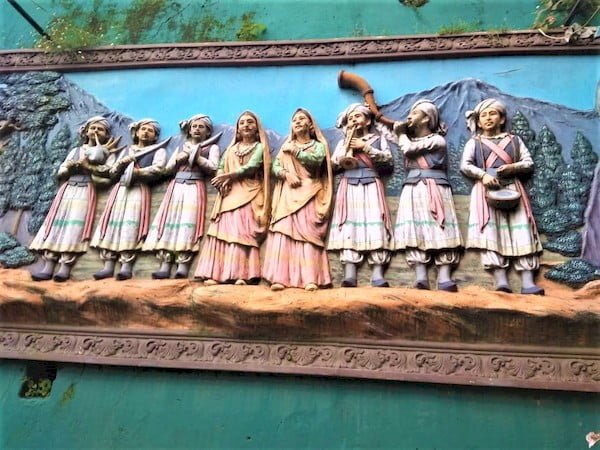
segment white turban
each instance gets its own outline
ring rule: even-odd
[[[465,115],[468,129],[474,134],[477,132],[479,115],[484,109],[492,108],[496,110],[505,118],[507,114],[506,106],[500,101],[493,98],[482,100],[473,110],[467,111]]]
[[[445,124],[439,120],[439,111],[437,107],[431,100],[425,99],[420,99],[411,106],[411,111],[416,109],[424,113],[428,117],[429,121],[429,129],[433,132],[439,134],[443,136],[447,133],[447,128]]]
[[[352,112],[357,111],[363,114],[367,117],[371,119],[372,117],[372,113],[369,108],[365,105],[361,103],[352,103],[343,111],[339,114],[336,123],[336,128],[342,128],[346,126],[348,121],[348,117]]]
[[[205,124],[209,131],[209,137],[212,133],[213,129],[213,124],[211,120],[208,115],[200,113],[192,116],[188,119],[179,122],[179,127],[183,134],[187,135],[189,131],[189,128],[192,122],[200,120]]]
[[[86,133],[89,126],[93,123],[99,123],[103,125],[110,133],[111,126],[108,120],[102,116],[97,115],[99,116],[94,116],[86,120],[84,124],[79,127],[78,131],[80,136],[83,137]]]
[[[129,125],[129,129],[133,140],[137,145],[137,140],[136,136],[135,136],[139,128],[143,125],[148,125],[152,126],[155,130],[157,140],[159,136],[161,131],[159,123],[155,120],[150,118],[147,118],[134,122]]]

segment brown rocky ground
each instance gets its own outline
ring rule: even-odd
[[[275,293],[264,285],[239,287],[230,285],[207,287],[190,280],[162,280],[134,279],[123,282],[107,281],[32,282],[28,271],[0,269],[0,322],[11,324],[65,325],[139,330],[158,329],[162,334],[174,330],[200,336],[278,340],[417,340],[442,342],[485,343],[571,347],[597,347],[600,340],[600,281],[590,283],[578,292],[541,278],[540,283],[546,290],[546,297],[499,293],[476,286],[461,287],[460,293],[423,291],[402,287],[383,289],[364,287],[352,289],[328,289],[309,293],[299,289],[289,289]]]

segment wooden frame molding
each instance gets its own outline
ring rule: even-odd
[[[16,327],[9,324],[0,325],[0,358],[38,360],[114,365],[295,374],[474,385],[598,392],[600,384],[600,352],[596,349],[563,348],[551,349],[542,347],[431,343],[414,341],[370,342],[279,342],[205,338],[173,333],[134,332],[130,330],[70,328],[44,326]]]
[[[37,50],[14,50],[0,51],[0,72],[39,70],[73,71],[192,66],[207,67],[312,64],[332,64],[415,59],[453,58],[478,56],[552,54],[597,54],[600,49],[600,39],[594,38],[567,42],[564,38],[564,31],[554,30],[543,34],[536,30],[527,30],[501,33],[484,32],[442,36],[430,35],[338,39],[299,41],[270,41],[235,43],[167,44],[105,47],[62,53],[47,53]]]

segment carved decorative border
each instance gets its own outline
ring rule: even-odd
[[[494,345],[460,345],[405,341],[389,343],[328,343],[248,341],[194,337],[182,335],[161,335],[103,330],[64,329],[49,327],[24,328],[0,325],[0,358],[55,361],[114,365],[280,373],[457,384],[598,392],[600,388],[600,352],[594,349],[567,349],[550,351],[542,347],[505,347]]]
[[[0,72],[8,72],[34,70],[51,70],[66,71],[191,66],[229,66],[356,63],[361,62],[499,55],[564,54],[599,53],[600,39],[593,38],[567,42],[564,38],[564,31],[556,30],[542,34],[537,29],[503,33],[473,33],[443,36],[429,35],[296,41],[277,41],[147,45],[103,47],[67,53],[46,53],[36,50],[16,50],[0,51]]]

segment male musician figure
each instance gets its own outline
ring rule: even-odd
[[[88,250],[96,208],[96,185],[108,177],[110,167],[105,164],[93,164],[89,161],[88,152],[95,148],[101,147],[107,152],[113,150],[120,139],[111,137],[111,127],[109,121],[101,116],[95,116],[88,119],[78,130],[83,144],[71,150],[64,161],[59,167],[56,176],[62,182],[42,226],[29,246],[31,250],[41,253],[45,264],[42,269],[32,273],[32,280],[40,281],[53,279],[58,282],[67,281],[70,277],[72,268],[78,258]],[[57,263],[59,267],[54,275],[54,271]]]
[[[159,177],[166,163],[166,152],[164,148],[159,148],[154,152],[137,159],[136,154],[157,142],[160,132],[160,125],[152,119],[144,119],[130,124],[133,144],[122,151],[116,159],[112,154],[107,164],[111,164],[110,177],[119,180],[110,193],[104,210],[91,242],[90,246],[100,248],[100,256],[105,266],[93,276],[97,280],[113,276],[117,257],[122,266],[116,277],[117,281],[132,278],[132,269],[137,251],[141,249],[143,240],[147,234],[148,230],[151,201],[151,195],[148,182]]]
[[[206,114],[196,114],[188,119],[180,122],[180,130],[185,139],[175,150],[166,164],[165,172],[174,174],[150,228],[142,250],[155,252],[160,262],[160,268],[151,274],[153,279],[165,279],[171,277],[171,266],[176,262],[177,268],[174,278],[187,278],[192,259],[199,250],[200,242],[204,232],[204,222],[207,199],[205,179],[214,175],[219,163],[219,147],[215,144],[209,144],[202,147],[197,147],[211,136],[214,124]]]
[[[521,293],[543,295],[545,291],[534,283],[534,273],[539,267],[539,254],[542,248],[528,196],[518,176],[532,172],[534,164],[527,147],[519,137],[506,133],[506,106],[496,99],[486,99],[478,104],[473,111],[467,111],[468,128],[476,135],[466,143],[461,163],[461,171],[475,182],[471,195],[467,248],[481,249],[481,262],[485,269],[493,272],[497,291],[512,292],[508,284],[507,271],[511,260],[516,271],[521,273],[522,286]],[[486,190],[502,188],[520,193],[519,204],[513,210],[504,210],[490,206],[486,199]]]
[[[386,202],[384,188],[376,166],[392,165],[392,156],[386,140],[378,134],[374,133],[372,115],[368,107],[355,102],[339,115],[336,127],[345,129],[346,137],[338,143],[332,157],[333,167],[342,168],[342,162],[350,149],[356,161],[356,168],[349,168],[344,171],[338,188],[327,248],[331,250],[340,251],[340,260],[344,267],[344,276],[341,287],[357,287],[357,267],[364,259],[366,254],[368,263],[372,268],[371,284],[375,287],[390,287],[384,276],[384,266],[389,263],[393,244],[393,234],[389,209]]]
[[[458,264],[462,242],[452,195],[451,187],[447,177],[447,151],[445,138],[446,128],[439,118],[439,111],[434,103],[426,99],[421,99],[412,106],[406,122],[395,122],[394,131],[398,137],[399,152],[403,155],[405,168],[407,172],[400,198],[395,229],[395,237],[396,249],[405,251],[408,265],[415,269],[416,276],[415,289],[430,289],[426,267],[433,261],[438,269],[437,285],[439,290],[455,292],[459,289],[451,277],[452,268]]]

